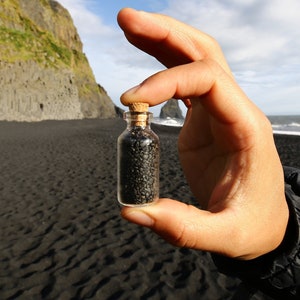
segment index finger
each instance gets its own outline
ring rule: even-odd
[[[201,97],[201,103],[209,114],[222,123],[239,123],[236,121],[249,120],[251,113],[259,109],[253,104],[230,76],[214,61],[209,59],[203,60],[184,65],[178,66],[165,70],[159,72],[151,76],[145,80],[139,85],[129,90],[121,95],[121,102],[126,105],[137,102],[144,102],[152,106],[158,105],[172,98],[181,99],[198,99],[197,103]]]
[[[207,58],[215,60],[228,74],[232,74],[225,59],[221,49],[217,42],[210,36],[192,27],[167,16],[159,14],[149,13],[128,8],[120,10],[118,17],[118,22],[129,42],[138,48],[154,57],[168,68]]]

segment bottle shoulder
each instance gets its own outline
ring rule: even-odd
[[[128,138],[133,139],[144,139],[159,140],[159,138],[155,132],[149,127],[129,127],[131,128],[126,128],[121,134],[119,137],[119,139],[124,139]]]

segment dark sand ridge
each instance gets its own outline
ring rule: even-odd
[[[238,284],[237,280],[228,278],[218,273],[207,253],[173,247],[148,230],[129,223],[120,218],[116,195],[116,139],[126,126],[122,120],[85,120],[83,121],[49,121],[38,123],[0,123],[0,299],[176,299],[230,299]],[[161,138],[161,196],[170,197],[188,202],[193,198],[186,184],[178,161],[176,144],[178,129],[158,126],[153,126]],[[288,165],[299,166],[300,137],[286,136],[274,136],[283,162]]]

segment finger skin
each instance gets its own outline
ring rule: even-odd
[[[203,60],[161,71],[145,80],[140,86],[122,96],[125,101],[134,101],[140,99],[153,105],[173,96],[187,98],[191,98],[192,105],[179,138],[179,151],[181,164],[192,191],[206,211],[164,200],[141,210],[153,219],[146,225],[139,219],[135,220],[136,208],[125,208],[122,213],[124,218],[150,228],[174,244],[223,254],[234,258],[250,259],[274,250],[283,239],[288,218],[288,211],[284,196],[283,174],[279,158],[275,148],[270,124],[262,113],[244,94],[232,79],[218,64],[210,60]],[[277,231],[273,230],[274,214],[277,218]]]
[[[153,75],[136,87],[124,93],[120,98],[124,106],[134,102],[146,102],[153,106],[172,98],[190,99],[188,113],[178,141],[180,161],[188,183],[203,210],[169,199],[162,199],[150,206],[138,208],[122,208],[122,216],[131,222],[148,227],[175,245],[215,252],[231,257],[243,259],[251,259],[274,250],[280,245],[286,230],[288,218],[288,210],[284,194],[284,183],[282,167],[276,149],[270,124],[266,117],[247,97],[235,82],[222,53],[215,41],[210,37],[197,30],[165,16],[135,11],[131,9],[124,9],[119,13],[118,20],[127,38],[132,44],[155,57],[169,68]],[[276,226],[274,230],[274,216],[276,216]]]
[[[220,47],[214,39],[208,35],[192,27],[164,15],[149,13],[143,11],[139,11],[129,8],[123,8],[118,15],[118,22],[129,42],[143,51],[155,57],[164,65],[169,68],[174,66],[188,63],[206,58],[212,59],[218,62],[227,73],[231,75],[231,71],[228,65]]]
[[[201,104],[205,107],[206,112],[210,114],[220,122],[230,124],[242,122],[241,127],[248,123],[257,124],[248,119],[253,114],[249,114],[249,110],[254,112],[264,118],[266,117],[260,111],[246,96],[231,77],[214,61],[210,59],[203,59],[203,60],[171,68],[157,73],[148,78],[138,86],[124,93],[121,97],[121,102],[125,105],[135,102],[145,102],[152,106],[158,105],[171,98],[180,98],[184,99],[189,98],[197,98],[193,103],[197,105],[199,97],[201,97]]]
[[[122,216],[128,220],[141,225],[142,220],[136,218],[135,214],[137,211],[145,213],[152,220],[145,223],[146,227],[150,227],[155,232],[159,234],[169,242],[177,246],[192,248],[198,248],[200,243],[202,249],[209,250],[214,248],[211,244],[215,240],[214,235],[218,235],[218,232],[214,232],[214,228],[216,228],[216,223],[219,219],[223,224],[224,220],[204,210],[200,210],[193,206],[185,204],[181,202],[169,199],[159,199],[157,202],[150,206],[138,208],[139,209],[126,207],[122,209]],[[208,221],[210,219],[213,226],[210,225]]]
[[[262,244],[261,238],[257,238],[257,233],[249,232],[241,220],[244,215],[232,209],[228,209],[218,213],[212,213],[178,201],[164,198],[149,206],[137,208],[124,207],[121,212],[122,217],[129,221],[142,226],[148,227],[167,241],[172,244],[179,247],[183,247],[216,253],[237,259],[246,260],[252,259],[271,251],[280,245],[271,239],[264,240]],[[146,222],[135,215],[142,213],[152,220]],[[255,226],[254,222],[247,226]],[[267,243],[268,247],[261,247]],[[264,239],[269,237],[264,235]],[[264,230],[263,227],[258,230]],[[239,226],[235,226],[238,222]]]

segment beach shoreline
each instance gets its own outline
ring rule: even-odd
[[[219,274],[212,262],[209,254],[204,252],[173,247],[148,230],[122,220],[116,194],[116,164],[117,138],[125,128],[125,122],[120,119],[101,120],[47,121],[35,123],[0,122],[0,163],[1,167],[0,182],[0,299],[7,299],[196,299],[230,299],[237,287],[238,280]],[[179,163],[176,144],[180,128],[154,124],[153,129],[160,136],[161,146],[160,195],[190,203],[195,201],[186,183]],[[300,137],[274,134],[274,138],[283,164],[300,168]]]

